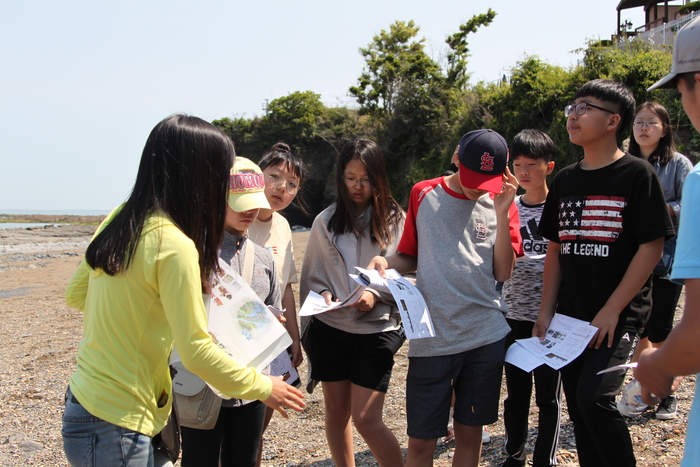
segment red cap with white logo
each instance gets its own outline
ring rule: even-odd
[[[495,193],[501,193],[503,185],[502,175],[505,171],[509,156],[508,146],[504,138],[495,131],[489,129],[473,130],[464,135],[460,142],[458,154],[460,183],[464,188],[484,190]]]

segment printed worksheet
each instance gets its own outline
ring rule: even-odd
[[[580,355],[598,330],[587,322],[559,314],[555,314],[546,333],[546,337],[542,340],[538,337],[517,340],[508,350],[506,354],[506,361],[528,372],[542,364],[546,364],[556,370],[560,369]]]
[[[380,291],[390,292],[394,298],[400,313],[407,339],[413,339],[426,338],[435,336],[434,326],[425,300],[416,287],[393,269],[386,270],[386,279],[382,278],[377,270],[369,270],[357,267],[359,274],[350,276],[358,283]]]
[[[287,351],[285,350],[276,357],[270,364],[270,374],[274,376],[281,376],[286,383],[292,385],[299,383],[299,375],[296,369],[292,364],[291,359]]]
[[[365,286],[359,286],[353,290],[349,296],[337,302],[332,302],[330,305],[326,304],[325,298],[319,294],[312,291],[309,292],[299,311],[298,316],[311,316],[347,306],[356,302],[360,299],[365,289]]]

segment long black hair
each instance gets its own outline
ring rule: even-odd
[[[175,114],[161,121],[151,132],[144,147],[134,187],[129,197],[115,217],[89,245],[86,252],[86,261],[94,269],[99,268],[111,276],[127,270],[138,246],[144,223],[148,216],[156,212],[161,212],[168,216],[181,231],[193,241],[199,254],[199,261],[203,290],[207,290],[211,275],[217,264],[217,250],[223,236],[229,175],[235,156],[233,144],[227,136],[211,124],[197,117]]]
[[[269,166],[276,166],[280,164],[284,164],[286,169],[296,176],[299,180],[298,190],[291,204],[297,207],[303,213],[308,215],[309,213],[302,191],[307,175],[307,169],[302,159],[292,153],[289,145],[282,142],[278,142],[273,145],[262,157],[258,163],[258,165],[262,171]]]
[[[349,196],[347,187],[343,178],[345,168],[350,161],[357,160],[363,164],[367,172],[373,193],[370,202],[373,208],[370,229],[371,240],[383,248],[391,243],[395,229],[403,217],[401,208],[396,200],[392,196],[384,162],[383,154],[376,142],[366,139],[356,139],[344,145],[340,153],[336,173],[336,210],[329,220],[328,229],[338,235],[345,233],[353,233],[359,236],[363,236],[363,231],[357,222],[357,213],[354,204]]]
[[[656,148],[649,157],[648,160],[652,164],[658,160],[660,165],[665,165],[672,159],[676,151],[674,136],[669,113],[663,105],[656,102],[645,102],[636,109],[635,117],[640,112],[644,110],[648,110],[658,117],[662,125],[662,130],[665,134],[659,141]],[[629,153],[638,157],[642,157],[641,149],[632,132],[629,144]]]

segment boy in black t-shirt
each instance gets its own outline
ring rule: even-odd
[[[630,124],[635,105],[634,97],[624,85],[610,80],[592,80],[579,89],[572,104],[566,107],[567,129],[571,141],[583,147],[585,156],[577,163],[563,169],[554,178],[537,232],[550,241],[545,262],[542,299],[538,318],[532,334],[543,339],[554,312],[591,322],[598,330],[585,352],[561,370],[570,418],[573,422],[580,466],[636,466],[631,440],[625,421],[616,408],[614,399],[624,380],[625,372],[621,370],[601,375],[595,374],[601,370],[630,360],[650,309],[650,273],[661,257],[665,237],[674,234],[659,180],[650,164],[622,152],[617,146],[617,138]]]

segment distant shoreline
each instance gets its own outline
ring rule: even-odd
[[[91,210],[87,209],[83,210],[66,210],[44,209],[6,209],[0,208],[0,216],[9,215],[20,215],[24,216],[29,215],[40,215],[63,216],[69,215],[74,216],[100,216],[109,214],[110,210]]]
[[[106,218],[106,214],[94,215],[49,214],[12,214],[0,211],[0,223],[35,224],[62,224],[85,225],[98,225]],[[83,213],[88,211],[79,211]]]

